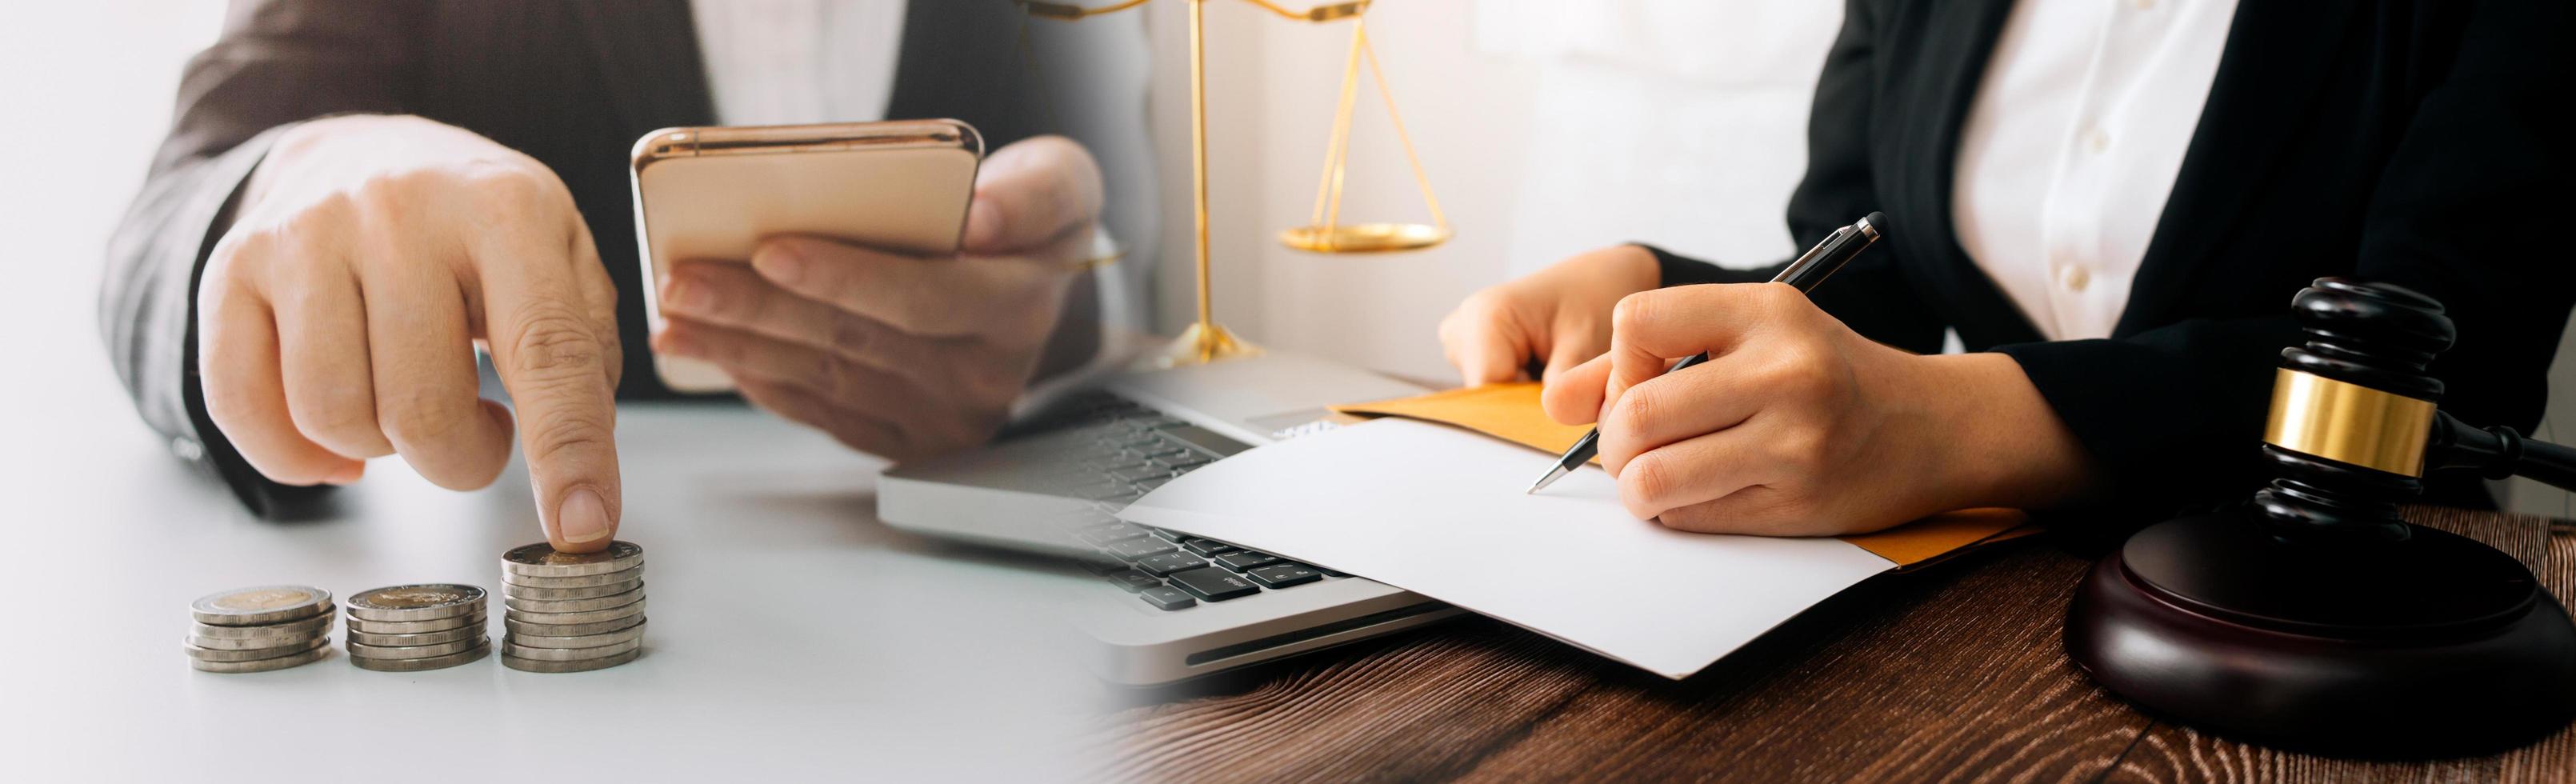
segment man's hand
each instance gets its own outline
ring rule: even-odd
[[[517,406],[540,517],[555,548],[576,552],[605,548],[620,516],[620,482],[613,442],[613,389],[621,370],[612,285],[566,187],[542,164],[476,134],[416,117],[351,116],[314,120],[286,133],[250,179],[231,227],[214,249],[197,290],[198,362],[208,413],[251,465],[271,479],[290,484],[348,484],[362,476],[366,459],[399,453],[419,474],[444,487],[469,490],[490,484],[507,462],[514,417],[504,406],[477,396],[475,344],[486,344]]]
[[[1611,344],[1611,311],[1623,296],[1656,288],[1661,274],[1653,256],[1643,248],[1622,245],[1576,255],[1536,273],[1479,291],[1462,302],[1438,327],[1447,360],[1460,371],[1464,384],[1477,386],[1525,379],[1524,366],[1534,358],[1545,359],[1541,380],[1552,379],[1577,364],[1602,354]]]
[[[812,237],[777,237],[764,242],[749,262],[703,261],[676,266],[660,296],[668,327],[654,338],[656,350],[722,366],[750,401],[789,419],[822,429],[854,449],[903,461],[981,445],[994,434],[1036,370],[1074,275],[1089,249],[1101,199],[1100,174],[1086,151],[1062,137],[1041,137],[993,152],[981,167],[960,253],[934,257],[907,256]]]

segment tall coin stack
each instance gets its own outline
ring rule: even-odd
[[[329,655],[328,638],[334,614],[331,593],[314,587],[282,585],[237,589],[204,596],[191,604],[192,630],[183,647],[196,670],[239,674],[283,669],[316,661]]]
[[[486,656],[491,650],[487,632],[487,593],[481,587],[459,584],[415,584],[379,588],[352,595],[348,600],[349,619],[345,645],[355,666],[375,671],[412,672],[440,669],[472,662]]]
[[[592,553],[561,553],[544,543],[521,546],[505,553],[502,560],[505,612],[502,663],[515,670],[555,673],[597,670],[624,664],[639,657],[646,622],[642,548],[627,542],[613,540],[605,550]]]

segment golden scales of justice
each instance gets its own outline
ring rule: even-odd
[[[1243,0],[1287,19],[1316,23],[1352,19],[1352,37],[1310,224],[1281,231],[1278,239],[1290,249],[1329,254],[1379,253],[1425,249],[1446,241],[1452,234],[1402,123],[1366,31],[1364,15],[1373,0],[1351,0],[1294,11],[1267,0]],[[1404,223],[1342,223],[1339,219],[1359,72],[1363,61],[1376,84],[1432,219],[1431,225]],[[1193,192],[1196,233],[1197,319],[1155,362],[1164,367],[1201,364],[1259,353],[1259,349],[1236,338],[1212,319],[1210,276],[1204,44],[1202,13],[1207,0],[1182,0],[1189,4]],[[1150,0],[1121,0],[1098,8],[1036,0],[1015,0],[1032,17],[1073,20],[1132,9]]]

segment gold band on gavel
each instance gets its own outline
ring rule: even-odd
[[[2316,457],[2407,476],[2421,476],[2425,451],[2437,404],[2283,367],[2278,370],[2263,441],[2275,446]]]

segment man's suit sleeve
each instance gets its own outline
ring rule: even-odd
[[[114,368],[147,424],[170,441],[174,452],[225,481],[252,510],[266,516],[319,491],[271,483],[253,470],[208,419],[196,378],[194,293],[206,256],[228,227],[235,198],[276,137],[299,121],[332,114],[402,111],[407,45],[400,38],[417,6],[407,2],[361,3],[236,1],[218,41],[189,62],[182,79],[171,130],[161,145],[144,184],[110,241],[99,304],[100,329]]]
[[[2546,236],[2571,206],[2565,136],[2550,102],[2532,100],[2528,85],[2561,83],[2572,76],[2568,50],[2552,38],[2569,26],[2566,2],[2490,0],[2476,9],[2446,80],[2428,91],[2373,191],[2353,269],[2361,279],[2402,285],[2442,300],[2457,329],[2457,343],[2430,368],[2448,386],[2441,407],[2475,424],[2531,428],[2545,404],[2547,368],[2570,311],[2570,273]],[[2012,357],[2096,460],[2118,502],[2145,512],[2148,498],[2216,500],[2249,488],[2266,476],[2252,447],[2265,415],[2279,350],[2301,340],[2284,292],[2282,315],[2239,319],[2195,319],[2121,338],[2007,345],[1996,349]]]
[[[1868,140],[1879,81],[1873,62],[1874,10],[1865,1],[1848,2],[1843,26],[1828,51],[1813,101],[1808,126],[1808,166],[1789,202],[1786,216],[1793,241],[1800,250],[1822,241],[1828,234],[1878,209]],[[1916,288],[1905,284],[1893,243],[1880,243],[1849,263],[1810,295],[1819,306],[1865,337],[1921,354],[1940,350],[1946,325],[1926,307]],[[1646,246],[1658,259],[1663,286],[1769,281],[1785,268],[1787,260],[1755,269],[1728,269]]]

